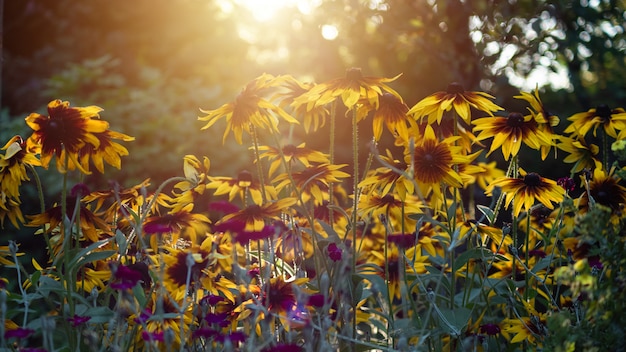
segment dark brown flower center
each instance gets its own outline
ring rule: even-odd
[[[536,187],[540,185],[541,183],[541,178],[539,174],[533,172],[528,174],[524,177],[524,182],[527,186]]]
[[[245,170],[242,170],[238,175],[238,181],[240,182],[247,183],[251,183],[252,181],[252,175],[249,171]]]
[[[514,128],[518,128],[523,126],[524,122],[524,117],[521,113],[515,112],[508,114],[507,125]]]
[[[463,87],[460,83],[456,82],[451,82],[453,83],[450,83],[447,89],[447,93],[452,94],[459,94],[464,92],[464,88]]]
[[[600,117],[601,118],[605,121],[606,121],[610,120],[612,111],[611,110],[606,104],[602,104],[596,107],[596,116]]]
[[[359,80],[363,77],[362,74],[361,68],[356,68],[355,67],[347,69],[346,74],[347,79],[350,80],[354,81]]]
[[[398,100],[398,98],[392,94],[388,92],[384,92],[380,98],[381,102],[386,103],[392,103]]]
[[[393,204],[395,201],[395,197],[394,199],[393,195],[387,194],[381,198],[381,202],[384,204]]]
[[[296,154],[297,148],[297,147],[292,144],[288,144],[283,147],[283,154],[287,156],[290,156]]]

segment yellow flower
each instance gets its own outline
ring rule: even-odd
[[[236,98],[235,101],[223,105],[219,108],[214,110],[201,110],[206,116],[199,117],[198,120],[204,121],[208,121],[206,125],[202,127],[202,130],[209,128],[222,117],[226,118],[227,124],[225,132],[223,136],[223,142],[225,142],[227,136],[232,131],[237,142],[242,145],[242,136],[244,131],[250,134],[253,128],[267,129],[272,133],[278,133],[278,122],[277,115],[289,123],[297,124],[300,123],[281,108],[262,98],[262,94],[269,88],[273,87],[279,79],[273,77],[273,76],[265,74],[257,78],[248,84]]]
[[[524,116],[520,113],[514,112],[505,117],[489,117],[477,119],[473,123],[475,124],[474,131],[480,131],[479,135],[475,138],[480,141],[494,136],[488,155],[501,146],[504,159],[508,160],[510,156],[516,156],[520,149],[522,143],[523,143],[534,149],[540,149],[541,146],[550,146],[553,144],[550,137],[546,136],[538,127],[538,125],[531,115]]]
[[[101,133],[96,133],[92,134],[99,140],[98,146],[87,144],[79,151],[80,161],[82,168],[89,171],[89,160],[91,160],[96,168],[100,173],[104,173],[104,162],[118,169],[121,169],[121,156],[125,156],[128,155],[128,151],[124,146],[112,140],[132,141],[136,138],[114,131],[107,130]],[[68,170],[72,170],[75,166],[70,163],[68,166]]]
[[[42,166],[47,168],[51,159],[55,156],[59,172],[65,173],[65,157],[82,172],[86,174],[90,173],[78,160],[79,154],[86,144],[90,144],[95,148],[100,147],[100,140],[95,134],[104,133],[108,128],[108,123],[99,119],[99,113],[102,109],[96,106],[70,108],[67,101],[55,100],[48,103],[48,117],[34,112],[25,118],[26,122],[34,131],[29,139],[32,144],[40,148]]]
[[[366,100],[371,107],[378,108],[379,104],[379,98],[385,91],[399,97],[398,93],[385,84],[398,78],[400,75],[390,78],[368,77],[363,76],[360,68],[351,68],[346,71],[345,77],[335,79],[325,83],[319,84],[312,88],[306,93],[295,99],[295,103],[299,105],[306,104],[308,112],[316,107],[323,106],[331,102],[340,96],[344,105],[350,110],[362,99]]]
[[[523,208],[528,212],[537,200],[550,209],[554,209],[552,202],[559,203],[564,199],[564,194],[565,190],[554,181],[543,177],[536,173],[529,173],[520,178],[514,178],[504,177],[496,180],[489,184],[485,193],[491,196],[495,187],[501,188],[502,192],[506,193],[505,203],[506,209],[513,201],[513,215],[518,216]]]
[[[417,197],[410,197],[405,201],[401,200],[399,196],[391,193],[381,196],[376,191],[366,196],[359,197],[358,209],[362,218],[369,217],[376,219],[382,216],[389,221],[394,220],[400,223],[403,219],[402,214],[404,214],[404,222],[408,229],[410,221],[408,215],[420,213],[423,206]]]
[[[585,169],[593,169],[599,161],[596,157],[599,152],[599,147],[594,144],[587,145],[584,137],[580,136],[573,138],[561,136],[557,139],[561,142],[556,147],[570,154],[562,160],[566,163],[575,163],[571,170],[572,174],[577,173]]]
[[[462,147],[453,145],[456,137],[451,137],[441,141],[437,139],[431,126],[426,126],[424,136],[421,137],[413,150],[405,149],[405,163],[413,165],[416,182],[429,185],[442,182],[448,185],[459,188],[463,186],[461,176],[454,170],[453,166],[458,164],[467,162],[468,158],[462,154]]]
[[[33,152],[27,148],[26,142],[19,136],[13,136],[5,145],[1,150],[5,150],[5,154],[0,157],[0,194],[1,194],[19,199],[19,187],[23,181],[29,181],[26,171],[26,165],[35,166],[42,165]]]
[[[80,239],[93,243],[101,240],[101,235],[111,233],[111,226],[99,216],[90,210],[88,206],[84,204],[81,200],[74,197],[67,197],[66,214],[62,214],[62,205],[56,205],[48,209],[44,213],[28,216],[30,220],[27,226],[32,227],[37,227],[46,226],[46,232],[50,233],[59,229],[62,229],[66,219],[78,219],[79,224],[83,238]],[[66,231],[60,231],[60,236],[62,239]],[[75,208],[78,210],[78,214],[74,215]]]
[[[21,201],[17,199],[10,197],[5,197],[4,199],[0,197],[0,227],[4,229],[4,221],[7,216],[15,228],[19,228],[19,224],[24,224],[25,220],[20,207]]]
[[[498,178],[505,176],[505,171],[497,167],[497,163],[494,161],[488,163],[482,162],[478,162],[477,166],[481,168],[480,172],[473,174],[476,180],[476,184],[483,190],[486,190],[488,184]]]
[[[525,304],[528,311],[528,316],[519,316],[515,318],[505,319],[501,322],[502,330],[502,334],[512,343],[519,343],[527,340],[532,346],[541,347],[541,343],[544,337],[548,334],[547,328],[546,313],[539,313],[533,308],[529,304]]]
[[[580,136],[584,137],[593,128],[593,135],[596,136],[596,132],[598,127],[602,126],[606,134],[616,139],[619,131],[626,129],[626,111],[622,108],[611,109],[605,105],[599,105],[598,107],[590,109],[586,112],[577,113],[569,117],[568,120],[572,123],[563,131],[566,133],[570,133],[575,136]]]
[[[322,204],[328,197],[329,187],[331,183],[340,183],[342,178],[346,178],[350,176],[349,174],[339,170],[347,165],[344,164],[336,165],[325,163],[310,166],[303,170],[298,172],[292,172],[291,176],[295,182],[295,185],[291,183],[288,173],[283,173],[277,176],[273,181],[277,184],[276,188],[279,192],[288,186],[294,186],[302,192],[303,199],[304,203],[313,198],[315,205]]]
[[[206,187],[209,189],[215,189],[214,194],[217,196],[227,194],[231,203],[238,194],[240,198],[245,204],[245,201],[249,197],[255,204],[259,204],[263,203],[263,190],[265,190],[266,199],[276,199],[277,196],[274,187],[267,185],[264,188],[259,181],[254,179],[249,171],[244,170],[239,173],[237,178],[223,177],[209,177],[209,182]]]
[[[286,145],[280,150],[277,148],[269,146],[259,146],[259,151],[261,152],[260,159],[266,158],[272,161],[268,173],[271,177],[277,169],[281,166],[282,162],[281,153],[285,160],[286,164],[290,167],[297,161],[306,167],[310,167],[311,166],[310,162],[323,163],[329,163],[328,155],[314,149],[306,148],[305,143],[301,143],[298,147],[291,144]]]
[[[465,91],[461,85],[457,83],[451,83],[446,91],[437,92],[423,99],[411,108],[408,112],[409,115],[413,115],[415,119],[420,119],[425,116],[428,116],[428,123],[432,124],[436,121],[439,125],[442,120],[444,112],[449,111],[453,108],[458,115],[469,125],[471,121],[471,108],[485,112],[492,116],[494,112],[504,109],[490,101],[495,97],[483,92],[471,92]]]
[[[385,124],[388,130],[394,135],[404,140],[408,140],[409,132],[407,125],[408,121],[407,117],[408,107],[399,96],[393,94],[385,91],[379,98],[379,107],[374,111],[373,122],[373,136],[376,141],[380,140],[382,134],[383,124]]]
[[[401,173],[407,171],[407,165],[404,161],[396,160],[388,149],[385,156],[381,155],[380,158],[391,167],[383,166],[372,171],[359,183],[359,187],[363,189],[363,193],[367,194],[375,190],[379,191],[382,196],[386,195],[392,192],[399,195],[400,199],[405,199],[408,194],[413,194],[415,189],[415,185],[413,181]]]
[[[287,93],[278,93],[276,97],[283,98],[278,105],[282,108],[286,108],[287,106],[291,106],[295,116],[303,119],[303,125],[305,132],[316,131],[325,125],[326,119],[330,114],[329,110],[324,105],[315,106],[310,109],[307,109],[307,102],[297,101],[297,98],[309,92],[316,85],[312,83],[302,83],[290,76],[285,76],[284,86],[287,88]]]
[[[235,221],[245,224],[245,231],[251,231],[260,232],[264,227],[267,220],[279,220],[281,214],[288,213],[293,205],[297,202],[295,198],[287,198],[278,199],[279,200],[261,205],[257,205],[255,204],[236,212],[225,215],[220,221],[219,224],[228,221]]]
[[[210,167],[210,160],[205,156],[202,163],[195,155],[186,155],[183,160],[183,169],[186,180],[176,183],[173,188],[172,193],[174,196],[172,199],[172,212],[179,212],[190,203],[193,207],[194,202],[198,197],[202,196],[207,188],[208,174]]]
[[[561,119],[547,111],[540,98],[538,92],[538,88],[536,88],[532,94],[525,92],[521,92],[519,96],[514,96],[514,98],[527,101],[532,106],[528,109],[534,119],[538,124],[538,128],[547,136],[548,136],[554,141],[557,137],[554,133],[554,127],[558,125]],[[542,161],[546,158],[551,146],[549,145],[541,145],[541,149]]]
[[[589,197],[590,195],[594,202],[609,207],[616,214],[621,214],[624,204],[626,204],[626,188],[620,184],[621,179],[614,175],[615,170],[613,167],[608,173],[599,166],[594,169],[592,179],[588,183],[588,192],[583,192],[579,200],[579,208],[584,211],[587,211],[590,205],[589,202]],[[583,174],[581,178],[585,177]]]

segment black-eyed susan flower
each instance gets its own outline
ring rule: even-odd
[[[346,108],[351,109],[362,99],[366,100],[371,107],[378,108],[379,104],[379,97],[385,92],[393,94],[399,97],[398,93],[385,84],[398,78],[400,75],[391,78],[369,77],[363,76],[360,68],[351,68],[346,71],[346,76],[341,78],[334,79],[328,82],[319,84],[310,89],[308,92],[295,99],[295,104],[306,104],[308,111],[316,107],[326,105],[340,97]]]
[[[261,301],[271,314],[280,318],[282,322],[287,322],[286,319],[294,309],[298,309],[298,305],[306,302],[298,302],[297,290],[294,286],[299,286],[308,282],[308,278],[299,278],[287,281],[282,277],[273,277],[261,289]]]
[[[313,256],[315,248],[313,241],[310,234],[306,232],[297,230],[299,229],[297,228],[282,231],[274,243],[274,249],[278,257],[287,262],[290,263],[307,258],[311,258]]]
[[[265,191],[265,199],[276,199],[277,197],[274,187],[267,185],[263,186],[258,180],[254,179],[251,173],[245,169],[238,173],[237,178],[227,177],[213,177],[209,176],[209,182],[206,187],[209,189],[215,189],[214,195],[217,196],[228,194],[228,200],[233,201],[237,195],[245,205],[248,201],[249,199],[255,204],[261,204],[263,201],[263,191]]]
[[[600,167],[595,167],[592,178],[586,186],[587,192],[582,192],[578,205],[581,210],[586,211],[590,208],[590,195],[594,202],[608,207],[614,212],[620,212],[626,202],[626,188],[620,184],[621,179],[615,175],[615,169],[608,170],[608,172]]]
[[[391,245],[387,250],[387,257],[379,251],[372,251],[371,254],[374,258],[374,263],[381,267],[379,274],[388,282],[389,297],[393,300],[397,300],[401,298],[401,293],[400,286],[405,280],[405,275],[407,268],[402,264],[406,264],[404,260],[401,259],[402,254],[396,245]]]
[[[39,160],[34,153],[27,148],[27,143],[19,136],[14,136],[0,149],[5,151],[4,155],[0,155],[0,191],[3,195],[13,197],[19,199],[19,187],[23,181],[29,181],[26,171],[26,165],[35,166],[40,166],[41,164]]]
[[[307,110],[307,102],[299,103],[295,99],[309,92],[316,85],[312,83],[303,83],[290,76],[285,76],[285,80],[283,82],[283,87],[286,88],[286,92],[281,92],[277,94],[277,97],[281,99],[279,106],[285,109],[289,106],[293,109],[293,114],[298,118],[302,119],[302,124],[306,133],[312,131],[314,132],[325,125],[326,120],[330,114],[329,110],[324,105],[314,106]]]
[[[407,229],[409,226],[409,215],[421,213],[423,206],[418,198],[414,196],[408,196],[408,198],[403,201],[399,196],[392,193],[381,195],[376,192],[374,192],[367,195],[368,196],[359,197],[358,210],[359,214],[362,218],[371,217],[375,219],[382,217],[388,220],[395,220],[398,222],[405,221]]]
[[[4,199],[0,198],[0,227],[4,229],[4,221],[7,217],[14,227],[19,228],[20,224],[24,224],[25,220],[20,206],[21,204],[20,200],[12,197],[4,197]]]
[[[561,142],[557,144],[557,148],[569,153],[562,161],[566,163],[574,164],[571,169],[572,174],[577,173],[585,169],[593,169],[600,160],[596,157],[599,153],[599,147],[594,144],[588,144],[582,136],[572,138],[564,136],[561,136],[557,139]]]
[[[243,132],[251,133],[253,127],[269,131],[271,133],[278,133],[278,117],[289,123],[298,124],[299,122],[282,109],[262,97],[266,90],[273,87],[279,82],[276,78],[270,75],[264,74],[248,84],[236,98],[234,101],[223,105],[217,109],[213,110],[201,110],[206,116],[199,117],[198,120],[203,121],[208,121],[206,125],[202,127],[202,130],[209,128],[222,118],[226,118],[227,124],[223,138],[224,143],[231,130],[238,144],[242,144],[242,140]]]
[[[373,114],[373,136],[376,141],[380,140],[384,124],[394,136],[401,138],[403,140],[408,140],[409,136],[408,121],[407,117],[408,107],[399,96],[385,91],[379,98],[378,103],[379,101],[378,109],[375,110]]]
[[[497,162],[493,161],[488,163],[484,162],[478,162],[477,165],[482,170],[472,175],[475,177],[475,182],[482,190],[486,190],[488,184],[497,179],[505,176],[505,171],[497,167]]]
[[[19,244],[15,243],[14,244],[5,246],[0,246],[0,265],[7,266],[13,266],[17,264],[12,261],[13,253],[13,251],[15,251],[15,255],[18,256],[23,256],[24,254],[23,252],[19,252],[18,253],[17,248],[19,248]],[[5,279],[1,279],[0,281],[1,281]]]
[[[415,184],[406,174],[402,174],[408,170],[408,165],[403,161],[395,159],[391,154],[390,150],[386,150],[386,155],[379,155],[380,159],[389,166],[383,166],[369,172],[367,176],[359,183],[359,187],[363,189],[363,194],[368,194],[373,191],[378,191],[382,196],[392,192],[399,195],[401,199],[405,199],[408,194],[413,194],[415,190]]]
[[[550,113],[544,105],[539,96],[538,87],[532,93],[522,92],[518,96],[514,96],[514,98],[524,100],[530,104],[530,108],[528,109],[534,119],[537,123],[540,130],[554,141],[558,137],[554,133],[554,128],[559,124],[560,120],[557,116]],[[542,154],[542,160],[546,158],[551,146],[549,145],[542,145],[540,149]]]
[[[611,109],[606,105],[600,105],[595,108],[591,108],[587,112],[583,112],[572,115],[567,120],[571,122],[569,126],[567,126],[564,132],[577,136],[586,136],[589,131],[593,129],[593,135],[596,136],[597,128],[602,127],[606,134],[614,138],[617,138],[619,132],[626,128],[626,111],[622,108]]]
[[[531,115],[524,116],[520,113],[514,112],[505,117],[487,117],[474,120],[474,131],[481,131],[476,137],[479,141],[494,137],[488,154],[501,147],[504,158],[508,160],[510,156],[516,156],[520,149],[522,143],[536,150],[541,148],[541,146],[550,146],[553,144],[551,138],[547,136],[538,128],[538,124]]]
[[[523,208],[528,212],[537,200],[550,209],[554,209],[553,203],[560,203],[564,198],[564,189],[557,185],[556,181],[542,177],[538,173],[531,172],[520,178],[514,178],[504,177],[491,182],[487,188],[486,194],[491,195],[495,187],[499,187],[506,194],[505,199],[505,205],[506,209],[513,202],[513,215],[518,216]]]
[[[91,161],[95,167],[100,173],[104,173],[104,162],[118,169],[121,169],[121,156],[126,156],[129,154],[126,148],[113,140],[120,140],[126,142],[135,140],[135,138],[122,133],[109,130],[107,130],[101,133],[92,133],[99,141],[97,146],[89,143],[84,145],[79,151],[79,160],[83,169],[89,170],[89,161]],[[67,170],[72,170],[73,166],[70,162],[67,166]]]
[[[173,188],[172,193],[173,195],[171,204],[172,212],[178,212],[190,204],[195,204],[194,202],[201,196],[203,195],[207,188],[208,176],[210,168],[210,162],[209,158],[205,156],[201,162],[195,155],[186,155],[183,159],[183,167],[185,178],[186,180],[176,183]]]
[[[82,240],[87,240],[93,243],[101,239],[101,235],[111,232],[111,226],[100,217],[91,211],[87,205],[74,197],[68,197],[66,201],[66,214],[62,214],[62,205],[56,205],[48,209],[44,213],[28,216],[29,221],[25,226],[34,227],[40,227],[45,226],[47,234],[57,230],[64,222],[66,218],[73,219],[78,219],[81,231],[83,236]],[[76,208],[79,212],[75,217],[74,213]],[[63,237],[63,231],[61,231],[59,236]],[[78,202],[81,204],[76,204]]]
[[[151,344],[154,346],[159,346],[159,350],[175,350],[180,348],[186,341],[181,340],[181,336],[184,339],[190,336],[190,329],[194,326],[192,309],[191,305],[181,312],[181,302],[174,302],[170,295],[163,295],[159,297],[157,293],[152,293],[148,299],[148,304],[142,315],[136,314],[129,318],[133,327],[137,324],[142,334],[136,334],[136,339],[135,344],[141,349],[157,349],[156,347],[152,348],[148,348],[145,344]],[[173,337],[173,341],[168,341],[167,349],[164,343],[166,332],[168,336]]]
[[[207,276],[207,270],[212,263],[213,259],[211,255],[213,242],[213,238],[206,238],[199,244],[193,244],[189,247],[180,249],[172,247],[167,247],[167,253],[162,255],[162,261],[164,266],[165,276],[162,282],[168,291],[176,301],[181,300],[196,284],[200,284],[206,280]]]
[[[502,328],[501,333],[512,343],[518,343],[526,341],[534,346],[540,347],[545,336],[548,336],[547,323],[547,313],[539,313],[533,308],[529,304],[525,304],[528,311],[528,316],[519,316],[514,318],[504,319],[501,323]]]
[[[269,159],[271,162],[268,172],[269,176],[272,176],[276,170],[280,167],[283,161],[282,158],[283,156],[288,167],[292,167],[297,161],[306,167],[310,167],[312,163],[329,163],[330,161],[328,155],[319,151],[309,148],[307,148],[305,143],[302,143],[297,146],[290,144],[283,146],[280,150],[277,148],[269,146],[259,146],[258,148],[260,152],[260,159]]]
[[[70,107],[69,101],[53,100],[48,105],[48,115],[46,116],[37,113],[33,113],[26,117],[26,122],[34,131],[29,140],[32,144],[40,147],[41,161],[42,166],[47,168],[52,158],[55,157],[59,172],[65,173],[65,158],[84,173],[89,174],[89,171],[83,168],[79,160],[79,153],[87,143],[98,149],[101,140],[94,134],[105,132],[109,126],[107,122],[99,119],[99,113],[103,109],[97,106],[79,107]]]
[[[492,102],[495,97],[483,92],[477,92],[465,91],[463,87],[458,83],[451,83],[446,91],[437,92],[423,99],[411,108],[407,113],[418,120],[426,116],[428,117],[428,124],[441,123],[444,112],[449,111],[453,108],[458,115],[469,125],[471,121],[471,109],[473,108],[493,116],[493,113],[504,109]]]
[[[272,181],[276,184],[276,190],[279,192],[289,186],[295,186],[302,194],[303,201],[306,202],[312,198],[316,206],[329,199],[328,194],[330,184],[335,183],[340,183],[343,178],[351,177],[348,173],[339,170],[347,165],[346,164],[336,165],[325,163],[310,166],[301,171],[296,172],[292,172],[291,176],[296,183],[293,185],[287,173],[280,174]]]
[[[453,166],[470,160],[462,154],[462,147],[453,145],[457,137],[449,137],[440,142],[434,132],[431,126],[427,126],[423,135],[417,142],[413,150],[405,149],[405,163],[413,165],[415,180],[419,183],[429,185],[438,184],[442,182],[450,186],[459,188],[463,186],[461,177]]]
[[[235,221],[245,223],[245,231],[261,231],[264,227],[267,221],[279,220],[281,214],[290,212],[290,207],[296,203],[296,198],[285,197],[278,200],[260,205],[254,204],[238,211],[224,216],[219,222]]]
[[[146,233],[156,233],[149,228],[157,228],[169,231],[163,231],[169,233],[171,242],[175,244],[180,237],[193,243],[204,240],[204,236],[209,229],[210,220],[206,215],[190,212],[194,204],[189,204],[177,212],[170,212],[166,214],[148,217],[143,224],[144,230],[148,229]]]

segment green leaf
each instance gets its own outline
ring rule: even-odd
[[[75,268],[77,269],[86,264],[96,261],[106,259],[117,253],[117,251],[113,250],[107,250],[103,251],[92,252],[84,255],[74,260],[73,259],[69,268],[71,270]]]
[[[104,257],[96,259],[87,260],[89,255],[94,254],[91,252],[111,242],[115,238],[107,238],[107,239],[95,242],[83,249],[75,255],[68,265],[68,269],[71,270],[84,264],[90,262],[101,259],[107,258],[117,252],[111,250],[107,251],[93,252],[98,253],[108,252],[108,255]]]
[[[486,217],[489,222],[490,225],[494,223],[495,219],[494,218],[495,215],[492,209],[486,206],[482,205],[478,204],[480,205],[477,205],[478,210]]]
[[[462,267],[471,259],[489,260],[493,259],[493,253],[489,250],[485,248],[481,247],[476,247],[478,248],[473,248],[462,253],[455,259],[453,268],[452,269],[455,273]]]

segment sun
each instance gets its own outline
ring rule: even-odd
[[[301,13],[306,14],[310,12],[312,8],[319,5],[320,0],[234,0],[234,3],[244,8],[248,9],[255,19],[260,22],[265,22],[274,19],[277,14],[283,9],[296,7]]]

